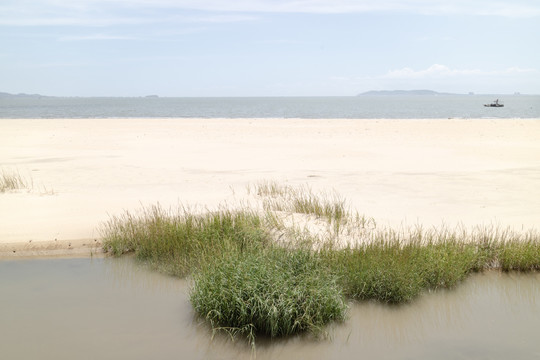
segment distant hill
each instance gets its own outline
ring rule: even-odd
[[[2,92],[0,92],[0,98],[5,97],[44,97],[44,95],[36,94],[27,94],[23,93],[17,94],[13,94]]]
[[[390,90],[376,91],[372,90],[372,91],[365,92],[358,95],[358,96],[373,95],[391,96],[398,95],[430,95],[434,96],[439,95],[453,95],[455,94],[447,93],[442,93],[430,90]]]

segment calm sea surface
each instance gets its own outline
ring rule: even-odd
[[[273,97],[219,98],[159,98],[155,97],[123,98],[4,97],[0,97],[0,118],[127,118],[131,117],[152,118],[289,118],[481,118],[540,118],[540,96],[536,95],[463,95],[417,96],[369,96],[347,97]],[[484,107],[483,104],[493,102],[497,97],[505,106],[501,108]]]

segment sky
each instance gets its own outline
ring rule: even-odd
[[[224,0],[0,0],[0,92],[70,96],[352,96],[369,90],[422,89],[456,93],[523,94],[540,94],[540,0]]]

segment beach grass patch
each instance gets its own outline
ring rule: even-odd
[[[500,244],[497,248],[497,259],[503,271],[529,271],[540,270],[540,241],[532,235],[524,239],[508,241]]]
[[[176,212],[167,211],[157,205],[145,209],[138,215],[127,212],[120,216],[111,218],[102,228],[104,250],[116,256],[126,253],[133,252],[139,260],[145,261],[167,273],[179,276],[184,276],[192,272],[206,262],[225,253],[241,253],[264,245],[270,241],[266,230],[262,225],[262,220],[260,216],[248,210],[228,210],[224,209],[202,214],[195,214],[185,209],[181,209]]]
[[[327,247],[321,250],[321,256],[330,270],[337,274],[345,295],[355,300],[375,300],[388,303],[400,303],[407,302],[415,298],[423,291],[454,287],[462,281],[472,272],[481,271],[491,268],[497,261],[496,241],[492,240],[480,244],[467,242],[467,234],[462,232],[451,232],[447,230],[428,230],[416,229],[406,233],[389,230],[376,232],[369,242],[346,248]],[[533,256],[534,251],[528,250],[530,262],[527,268],[532,269],[532,264],[540,262],[540,256]]]
[[[327,271],[317,256],[311,250],[274,248],[263,251],[246,253],[240,256],[225,256],[195,274],[190,299],[196,312],[211,323],[214,328],[244,335],[253,342],[257,334],[272,337],[282,337],[306,331],[317,333],[329,322],[343,320],[346,313],[347,305],[336,276]]]
[[[0,176],[0,193],[8,192],[13,190],[26,189],[31,187],[31,184],[25,179],[17,172],[9,171],[2,170]]]
[[[198,212],[183,208],[175,211],[165,210],[158,205],[145,208],[137,214],[128,212],[110,219],[101,228],[104,251],[116,256],[129,252],[161,271],[178,276],[192,275],[191,303],[198,315],[210,322],[214,330],[224,330],[233,336],[240,334],[247,337],[254,347],[255,336],[281,337],[303,332],[319,333],[327,323],[343,319],[347,308],[346,300],[373,300],[394,305],[410,301],[426,291],[455,287],[471,273],[492,269],[528,271],[540,270],[540,236],[535,230],[525,234],[494,226],[469,230],[459,227],[455,229],[441,228],[424,229],[420,226],[399,229],[377,228],[373,220],[349,211],[344,200],[338,197],[319,196],[306,187],[294,188],[269,182],[247,189],[262,197],[263,205],[255,208],[245,207],[235,210],[224,208],[214,211]],[[299,218],[303,228],[294,222]]]
[[[330,254],[332,260],[329,264],[329,268],[338,275],[341,287],[347,297],[357,300],[375,300],[390,303],[402,303],[410,300],[420,292],[422,283],[418,272],[407,262],[403,256],[396,258],[389,249],[351,249],[337,250],[336,253]]]
[[[338,275],[344,292],[348,297],[358,300],[375,300],[388,303],[401,303],[410,301],[419,295],[422,291],[443,288],[451,288],[464,279],[471,270],[470,264],[474,261],[474,253],[457,252],[451,247],[443,247],[435,245],[429,245],[409,246],[403,249],[374,245],[362,248],[336,250],[334,253],[324,255],[329,261],[328,266]]]

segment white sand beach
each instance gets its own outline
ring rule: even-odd
[[[1,119],[0,124],[0,169],[5,173],[16,172],[33,183],[31,188],[0,193],[0,256],[40,256],[47,252],[67,253],[99,243],[98,225],[113,216],[159,202],[162,206],[197,205],[210,207],[237,200],[246,194],[246,186],[262,180],[273,180],[286,184],[311,186],[315,190],[335,190],[349,200],[353,208],[384,225],[420,224],[426,227],[461,224],[468,226],[495,224],[517,230],[540,227],[540,119],[436,119],[432,120],[264,119]]]

